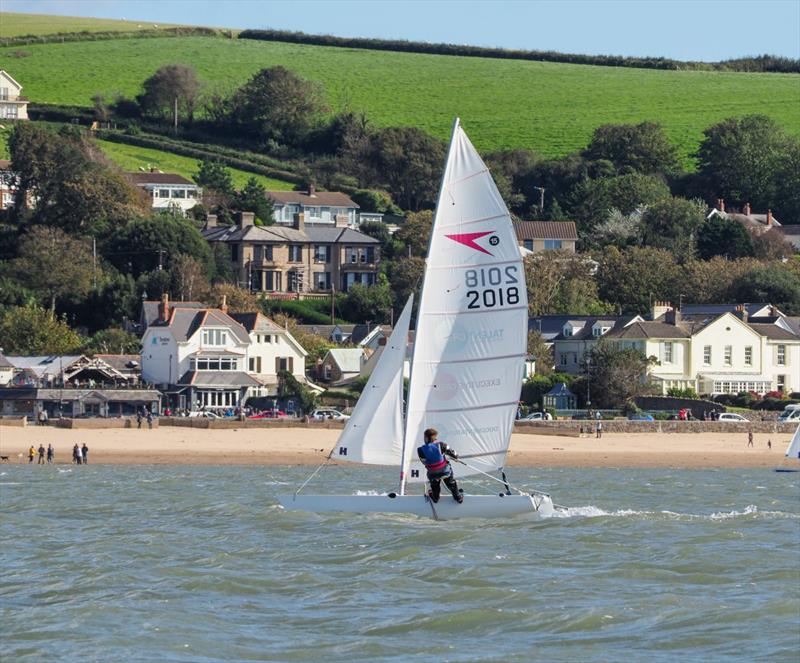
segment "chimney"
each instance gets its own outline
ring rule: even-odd
[[[308,188],[308,193],[309,197],[315,197],[315,187],[314,185],[309,183]]]
[[[736,306],[734,314],[741,320],[747,324],[748,318],[748,314],[745,305],[741,304]]]
[[[166,323],[168,319],[169,313],[169,295],[166,293],[164,293],[158,308],[159,313],[158,320],[162,323]]]
[[[743,214],[749,216],[751,213],[751,207],[749,202],[746,202],[743,209]]]
[[[662,301],[655,301],[652,308],[651,315],[652,320],[655,320],[666,314],[672,307],[670,302]]]
[[[254,225],[255,214],[252,212],[247,212],[243,211],[239,213],[239,226],[243,229],[250,226]]]
[[[215,214],[209,214],[207,215],[206,224],[206,229],[218,227],[217,226],[217,215]]]
[[[222,301],[220,306],[220,310],[225,314],[229,313],[228,312],[227,300],[227,296],[223,294],[222,297]]]
[[[768,209],[767,214],[766,222],[767,226],[771,226],[773,223],[773,218],[771,213],[771,209]]]
[[[670,325],[677,326],[681,324],[681,312],[674,308],[670,308],[665,314],[665,323]]]
[[[305,225],[305,214],[302,212],[294,214],[293,227],[301,231],[304,231]]]

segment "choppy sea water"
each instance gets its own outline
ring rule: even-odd
[[[293,489],[310,474],[308,468],[137,466],[0,466],[0,661],[605,661],[799,661],[800,648],[800,475],[758,470],[643,470],[513,469],[515,483],[548,490],[569,511],[546,521],[432,521],[400,516],[320,515],[283,511],[274,496]],[[325,470],[305,492],[383,491],[394,486],[395,471],[336,467]]]

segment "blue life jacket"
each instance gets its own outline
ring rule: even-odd
[[[445,467],[447,462],[438,442],[433,442],[431,443],[427,443],[418,448],[418,453],[424,458],[423,462],[428,470],[436,471]]]

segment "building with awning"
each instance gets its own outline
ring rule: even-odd
[[[28,417],[35,420],[41,412],[46,412],[50,419],[97,416],[102,417],[115,417],[130,416],[145,408],[157,415],[160,411],[161,392],[153,389],[87,389],[23,387],[0,388],[0,415],[7,417]]]

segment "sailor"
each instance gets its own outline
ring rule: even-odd
[[[424,431],[424,444],[417,449],[418,457],[427,469],[427,477],[430,483],[429,497],[435,503],[439,501],[442,479],[458,503],[463,502],[463,491],[459,489],[453,474],[452,468],[445,456],[458,460],[458,454],[444,442],[437,440],[438,433],[437,429],[430,428]]]

